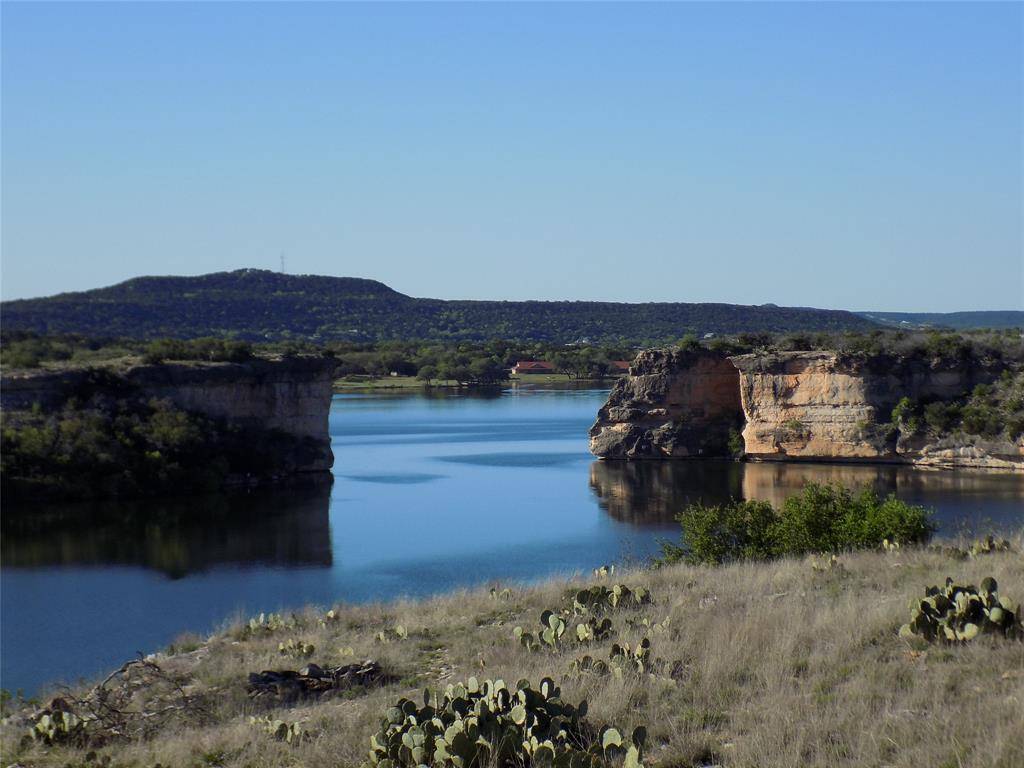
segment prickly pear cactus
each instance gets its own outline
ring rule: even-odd
[[[281,655],[304,659],[312,656],[315,652],[315,646],[311,643],[306,643],[291,638],[278,644],[278,651]]]
[[[669,632],[671,621],[670,617],[666,617],[662,622],[653,621],[647,617],[634,617],[626,620],[627,626],[635,631],[644,632],[655,635]]]
[[[527,651],[534,652],[541,649],[541,644],[533,634],[523,629],[523,626],[516,626],[513,631],[513,636]]]
[[[570,663],[569,670],[570,675],[577,678],[587,676],[603,677],[611,673],[611,667],[604,660],[596,659],[589,655],[585,655],[575,659]]]
[[[86,728],[86,721],[69,711],[55,709],[37,716],[30,731],[31,738],[49,745],[53,744],[74,742],[84,737]]]
[[[560,700],[560,691],[550,678],[542,679],[539,689],[533,689],[527,680],[518,681],[513,691],[501,680],[486,680],[481,684],[473,677],[464,684],[449,685],[442,695],[425,691],[422,704],[403,698],[385,712],[379,731],[371,736],[368,760],[363,768],[400,768],[427,765],[437,768],[475,768],[479,766],[496,766],[500,768],[547,766],[555,768],[602,768],[612,760],[621,760],[631,768],[640,768],[646,732],[641,728],[635,729],[631,742],[626,742],[615,728],[606,727],[596,732],[585,722],[586,705],[573,706]]]
[[[557,650],[560,646],[561,639],[565,633],[566,629],[565,617],[561,613],[550,610],[546,610],[541,613],[540,622],[541,627],[536,636],[519,626],[514,627],[513,636],[529,651],[537,651],[545,647],[551,650]]]
[[[298,745],[308,734],[304,731],[301,721],[290,722],[265,716],[261,717],[250,716],[249,721],[250,725],[266,733],[278,741],[283,741],[293,746]]]
[[[1000,552],[1010,552],[1015,551],[1010,541],[1004,538],[997,539],[991,535],[989,535],[983,539],[979,539],[974,542],[968,551],[969,555],[973,557]]]
[[[387,628],[377,633],[376,640],[381,643],[387,643],[401,641],[408,639],[409,635],[409,630],[403,625],[397,624],[392,628]]]
[[[577,591],[573,596],[573,611],[578,614],[595,614],[622,608],[633,608],[648,604],[652,600],[650,592],[646,588],[640,587],[631,588],[623,584],[615,584],[609,587],[598,585]]]
[[[323,628],[336,624],[340,621],[340,614],[332,609],[326,612],[320,617],[318,619],[319,626]]]
[[[540,620],[543,628],[540,634],[540,640],[551,648],[556,648],[566,629],[565,621],[559,614],[549,610],[547,610],[542,613]]]
[[[260,613],[258,617],[251,618],[246,626],[243,630],[243,637],[250,637],[269,634],[280,630],[297,628],[299,624],[294,614],[288,619],[284,619],[280,614],[270,613],[271,614]]]
[[[1007,598],[998,596],[998,585],[994,578],[988,577],[982,581],[980,590],[971,585],[957,585],[948,577],[943,588],[933,586],[926,589],[925,597],[912,605],[910,621],[901,627],[899,633],[902,638],[920,637],[931,642],[961,643],[970,641],[982,634],[1001,635],[1005,637],[1019,639],[1024,638],[1024,634],[1017,605]]]
[[[581,643],[586,643],[603,640],[608,638],[612,631],[612,623],[610,619],[605,618],[599,622],[595,617],[591,617],[585,622],[581,622],[576,625],[576,632],[577,640]]]
[[[649,669],[651,643],[648,638],[644,638],[633,647],[627,643],[614,643],[610,651],[610,661],[612,669],[620,678],[625,670],[642,674]]]

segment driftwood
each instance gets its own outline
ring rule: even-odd
[[[386,681],[382,667],[376,661],[368,660],[360,663],[325,669],[313,663],[298,671],[284,670],[270,670],[250,674],[247,689],[250,697],[255,700],[293,701],[301,698],[316,697],[358,687],[369,687],[382,684]]]
[[[167,672],[154,662],[140,658],[127,662],[80,698],[66,688],[64,695],[53,699],[47,706],[30,717],[32,724],[37,723],[45,716],[53,717],[57,713],[72,714],[79,722],[76,731],[66,736],[76,740],[100,744],[111,740],[145,738],[174,720],[187,723],[196,723],[208,719],[209,714],[202,697],[188,692],[185,687],[186,679]]]

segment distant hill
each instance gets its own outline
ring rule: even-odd
[[[916,329],[933,327],[960,330],[984,328],[1000,329],[1015,328],[1024,328],[1024,311],[1006,310],[1004,311],[973,311],[942,313],[871,312],[858,312],[860,316],[890,327],[900,327],[910,329]]]
[[[319,340],[483,340],[493,338],[570,343],[583,340],[595,342],[654,342],[675,340],[688,333],[712,333],[863,330],[878,327],[872,321],[847,311],[705,303],[643,303],[524,301],[450,301],[409,297],[373,280],[305,275],[290,275],[261,270],[248,269],[190,277],[140,277],[106,288],[42,298],[4,302],[0,307],[4,329],[141,338],[227,336],[253,340],[300,338]]]

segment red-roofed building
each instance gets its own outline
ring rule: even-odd
[[[630,361],[622,360],[609,361],[609,366],[613,372],[628,373],[631,364]]]
[[[556,372],[555,366],[552,363],[544,361],[519,361],[512,369],[512,373],[516,375],[527,374],[552,374]]]

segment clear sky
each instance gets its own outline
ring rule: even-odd
[[[716,301],[918,311],[1024,308],[1024,74],[1021,3],[494,4],[2,3],[2,296],[14,298],[93,288],[143,274],[192,274],[245,267],[277,268],[283,250],[289,272],[372,277],[410,295],[444,298]]]

